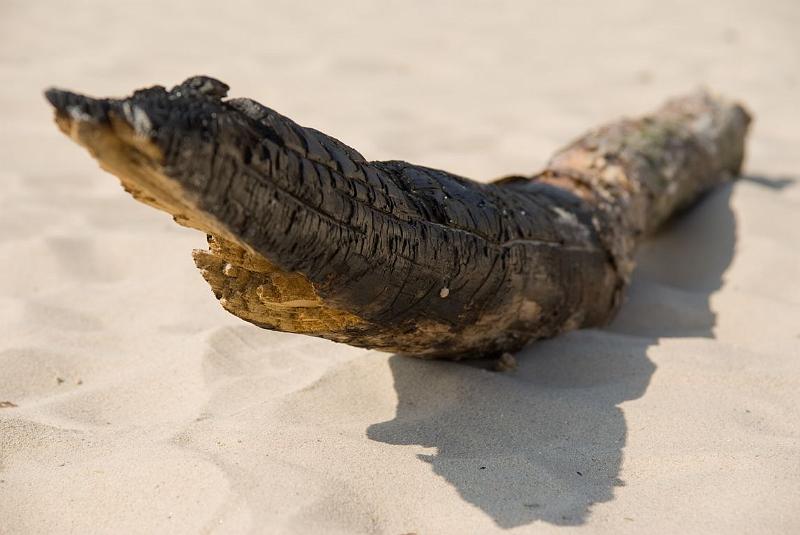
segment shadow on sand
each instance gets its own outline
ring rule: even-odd
[[[646,353],[661,337],[694,336],[712,337],[716,317],[709,305],[709,297],[721,287],[723,274],[733,258],[737,229],[730,205],[733,183],[714,191],[640,250],[639,263],[626,303],[614,323],[603,330],[585,330],[530,345],[518,355],[519,369],[507,374],[489,372],[477,367],[394,356],[389,360],[399,401],[394,419],[368,427],[368,438],[388,444],[436,447],[435,454],[418,456],[431,465],[434,472],[454,486],[463,499],[484,511],[500,528],[511,528],[540,520],[559,525],[582,525],[594,504],[613,500],[614,488],[625,484],[618,478],[628,431],[620,403],[642,397],[656,368]]]

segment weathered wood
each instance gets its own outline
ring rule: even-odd
[[[470,358],[517,350],[527,342],[580,327],[602,325],[614,317],[633,266],[633,255],[637,242],[706,190],[740,172],[749,117],[741,106],[705,92],[673,100],[651,115],[635,120],[624,120],[593,130],[556,154],[543,172],[530,177],[510,177],[486,184],[400,161],[368,162],[357,151],[320,132],[306,128],[249,99],[224,99],[229,87],[209,77],[194,77],[169,91],[158,85],[123,99],[95,99],[56,89],[47,91],[61,129],[88,150],[135,198],[172,214],[178,223],[202,230],[209,235],[209,251],[194,251],[195,261],[225,310],[264,328],[314,335],[358,346],[428,357]]]

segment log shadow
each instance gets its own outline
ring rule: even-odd
[[[518,355],[519,367],[512,373],[494,373],[476,367],[394,356],[389,360],[398,399],[395,419],[370,426],[367,431],[369,439],[393,445],[416,445],[435,448],[435,452],[417,456],[431,465],[433,472],[454,486],[463,499],[484,511],[500,528],[513,528],[539,520],[558,525],[579,525],[585,522],[593,505],[614,499],[615,487],[625,486],[619,476],[628,429],[619,404],[642,397],[656,368],[646,353],[663,337],[686,336],[714,337],[715,313],[710,309],[709,298],[720,287],[735,250],[736,226],[730,203],[733,183],[714,191],[642,248],[628,301],[612,325],[604,329],[579,331],[531,345]]]

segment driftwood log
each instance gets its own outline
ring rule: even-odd
[[[555,154],[544,171],[532,176],[514,176],[483,184],[445,172],[400,161],[367,161],[360,153],[328,135],[300,125],[251,99],[225,99],[229,86],[212,78],[197,75],[168,91],[161,85],[141,90],[124,99],[95,99],[55,88],[46,92],[61,130],[87,149],[137,199],[172,214],[177,223],[206,232],[210,249],[194,251],[195,262],[224,309],[260,327],[321,337],[357,346],[421,356],[455,358],[489,356],[516,350],[528,342],[578,328],[605,324],[614,316],[634,265],[633,256],[637,243],[706,190],[740,173],[749,118],[743,107],[703,91],[671,101],[651,115],[634,120],[623,120],[592,130]]]

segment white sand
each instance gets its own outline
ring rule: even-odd
[[[0,399],[19,406],[0,409],[0,533],[443,533],[528,532],[785,533],[800,531],[800,234],[800,3],[787,2],[487,2],[435,7],[428,2],[365,2],[303,8],[299,2],[248,3],[235,10],[222,1],[121,7],[116,3],[2,1],[0,9]],[[496,374],[463,365],[409,360],[304,337],[262,331],[223,312],[192,264],[190,250],[204,245],[203,235],[175,226],[168,217],[135,202],[81,150],[58,132],[40,92],[51,83],[103,96],[154,83],[172,85],[197,72],[227,80],[235,96],[252,96],[299,121],[338,136],[373,159],[401,158],[481,178],[536,170],[552,151],[593,124],[653,108],[666,97],[706,84],[745,101],[756,115],[745,179],[717,192],[644,250],[625,310],[611,328],[577,332],[524,350],[516,373]]]

